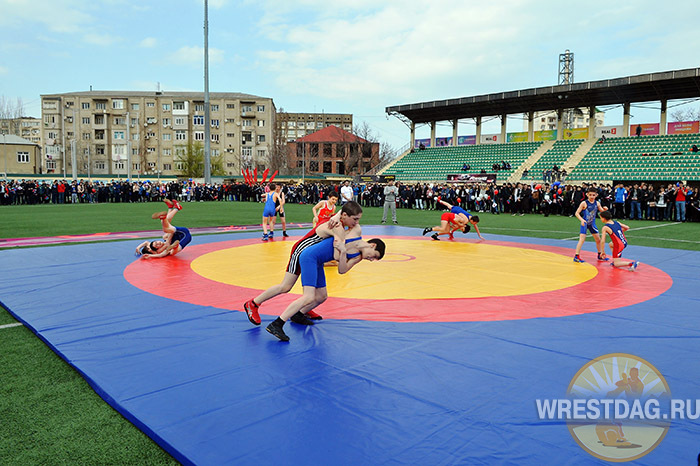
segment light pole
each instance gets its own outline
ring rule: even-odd
[[[211,169],[210,146],[210,101],[209,97],[208,42],[208,0],[204,0],[204,79],[205,133],[204,160],[204,180],[206,184],[211,184]]]

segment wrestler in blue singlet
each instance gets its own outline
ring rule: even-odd
[[[451,209],[451,213],[456,214],[464,214],[467,218],[469,220],[471,219],[472,215],[467,211],[459,206],[453,206]]]
[[[184,227],[175,227],[176,231],[173,233],[172,242],[179,241],[179,245],[182,250],[191,242],[192,238],[190,231]]]
[[[586,207],[581,213],[582,218],[586,221],[586,225],[580,227],[580,234],[586,234],[587,231],[589,231],[593,234],[598,234],[599,232],[595,223],[596,218],[598,209],[598,200],[591,202],[586,199],[584,202],[586,203]]]
[[[266,201],[264,206],[263,217],[276,217],[276,204],[274,200],[274,191],[270,191],[267,195]]]
[[[301,270],[301,278],[302,286],[312,286],[316,288],[322,288],[326,287],[324,264],[334,259],[335,249],[333,245],[334,237],[329,237],[320,242],[306,248],[302,252],[299,257],[299,263]],[[360,252],[352,254],[347,254],[348,259],[359,256]],[[346,244],[361,239],[361,237],[346,240]]]

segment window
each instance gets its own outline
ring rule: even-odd
[[[139,110],[140,105],[138,104],[140,103],[132,103],[131,105],[131,109],[134,110]]]
[[[183,170],[184,168],[184,163],[182,162],[175,162],[176,171],[177,170]]]
[[[225,123],[235,123],[235,119],[227,119],[226,118]]]
[[[324,161],[323,164],[323,172],[326,173],[332,173],[332,162],[330,161]]]
[[[181,101],[182,102],[173,102],[173,110],[185,110],[185,103]]]
[[[257,126],[260,127],[264,127],[265,125],[265,121],[263,120],[258,120],[257,122]]]
[[[204,125],[204,116],[199,115],[195,115],[194,117],[193,115],[193,125],[199,126]]]
[[[113,131],[113,139],[118,140],[122,139],[121,140],[125,139],[125,132],[123,131]]]
[[[172,165],[169,163],[164,163],[163,166],[163,170],[166,171],[171,171],[172,169]]]
[[[133,133],[132,136],[132,140],[136,141],[139,140],[139,134],[137,133]]]
[[[310,161],[309,167],[309,171],[314,172],[318,172],[319,170],[319,165],[318,161]]]
[[[66,104],[67,107],[72,107],[74,106],[74,102],[72,101],[67,101]]]
[[[171,125],[171,118],[163,118],[162,121],[164,127],[167,127]]]
[[[212,133],[211,135],[210,133],[211,141],[212,142],[218,143],[219,141],[219,134],[217,133]]]
[[[114,145],[113,148],[113,155],[119,156],[123,156],[126,155],[126,146],[124,145]]]
[[[234,138],[234,133],[226,133],[226,137],[229,138]]]
[[[132,164],[133,170],[140,170],[140,163],[134,163]]]
[[[219,149],[211,149],[211,156],[213,157],[217,157],[221,154],[220,153]]]
[[[176,138],[174,139],[181,141],[187,140],[186,131],[182,130],[176,130],[175,132]]]
[[[89,125],[90,123],[90,117],[83,117],[82,120],[82,124],[84,124]]]
[[[126,118],[124,117],[115,117],[114,120],[114,124],[117,125],[125,125],[126,123]]]
[[[241,155],[245,157],[252,157],[252,148],[248,147],[243,147],[241,151]]]
[[[82,134],[82,138],[85,140],[90,140],[91,138],[91,133],[87,132],[83,133]]]
[[[155,106],[155,102],[147,102],[146,105],[147,108],[154,108]]]
[[[118,170],[124,170],[125,166],[124,162],[118,161],[119,162],[115,162],[115,169]]]
[[[103,115],[95,115],[94,124],[97,125],[104,125],[105,123],[105,116]]]
[[[186,121],[184,117],[176,117],[175,120],[175,125],[180,126],[186,125],[185,124]]]
[[[67,138],[73,138],[74,133],[71,131],[70,131],[66,133]]]
[[[51,124],[55,123],[55,115],[45,115],[44,120],[45,123],[47,124]]]
[[[197,141],[204,141],[204,132],[200,131],[195,131],[194,134],[194,140]]]
[[[157,135],[154,132],[150,131],[149,132],[148,131],[146,136],[147,140],[149,138],[155,137]]]
[[[47,137],[50,139],[56,139],[58,134],[58,133],[53,131],[49,131],[47,134]]]
[[[113,99],[112,102],[112,108],[115,109],[124,109],[124,100],[122,99]]]
[[[29,163],[29,152],[17,152],[17,159],[18,163]]]
[[[148,147],[147,149],[147,153],[151,153],[155,152],[155,148],[153,147]]]
[[[252,125],[252,120],[243,120],[242,122],[242,126],[247,127],[251,127]]]
[[[162,140],[165,141],[169,141],[173,138],[172,137],[171,133],[163,133],[162,136]]]
[[[100,170],[104,170],[105,168],[105,162],[103,161],[95,161],[95,169]]]
[[[171,156],[172,154],[172,149],[168,148],[162,150],[162,154],[165,156]]]
[[[252,112],[252,105],[243,105],[242,104],[241,109],[243,113],[248,112]]]
[[[265,142],[265,135],[258,135],[258,143],[262,143]]]
[[[156,163],[154,162],[148,162],[148,168],[150,169],[154,169],[156,167]]]
[[[81,104],[81,108],[84,109],[90,109],[90,104],[89,102],[85,102]]]
[[[47,170],[55,170],[56,168],[56,162],[54,161],[46,161],[46,166]]]
[[[314,129],[315,126],[313,122],[307,122],[306,127],[308,129]]]
[[[85,156],[90,154],[89,148],[84,148],[83,152]],[[87,169],[87,165],[85,168]]]
[[[214,128],[218,128],[219,126],[219,120],[217,119],[212,119],[210,120],[211,124],[211,127]]]
[[[233,109],[235,108],[235,104],[226,104],[226,108],[229,109]]]
[[[264,112],[265,110],[265,106],[263,105],[258,105],[257,107],[257,111],[260,112]]]
[[[266,151],[264,150],[258,150],[257,153],[258,158],[264,158],[266,155]]]
[[[96,102],[95,104],[95,108],[99,110],[105,110],[106,108],[106,102]]]
[[[138,118],[131,118],[130,121],[131,126],[133,127],[137,125],[138,123]]]
[[[105,147],[102,145],[97,145],[95,150],[96,154],[101,155],[105,154]]]
[[[165,103],[161,105],[163,106],[162,107],[163,111],[170,111],[171,109],[171,104],[169,103]]]
[[[137,156],[139,155],[139,151],[138,148],[132,148],[132,156]]]
[[[204,104],[195,104],[195,112],[203,112],[204,110]]]
[[[212,112],[218,112],[219,110],[219,105],[217,104],[212,104],[211,107],[210,106]]]
[[[179,157],[183,156],[185,155],[186,151],[184,147],[177,147],[175,150],[175,155]]]

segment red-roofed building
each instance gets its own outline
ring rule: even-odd
[[[287,144],[288,150],[288,166],[299,171],[304,167],[306,174],[319,174],[356,175],[364,173],[379,163],[379,144],[368,141],[338,127],[331,125]]]

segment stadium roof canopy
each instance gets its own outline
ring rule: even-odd
[[[532,111],[552,110],[626,103],[657,101],[700,97],[700,67],[682,70],[669,71],[612,79],[526,89],[522,90],[467,97],[386,107],[386,112],[390,114],[399,114],[415,123],[421,123],[507,114],[525,113]]]

